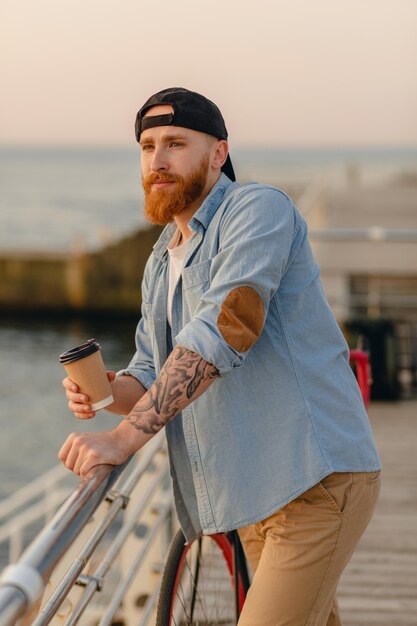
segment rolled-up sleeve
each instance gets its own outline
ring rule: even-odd
[[[137,326],[135,336],[136,352],[127,367],[117,372],[117,376],[126,375],[130,375],[134,377],[148,390],[154,382],[156,377],[151,337],[151,332],[145,304],[147,296],[147,285],[148,263],[144,273],[144,278],[142,282],[142,295],[141,318]]]
[[[218,253],[211,259],[209,284],[194,312],[191,321],[183,327],[175,339],[176,343],[198,353],[207,361],[216,366],[221,375],[243,364],[244,359],[261,334],[266,319],[270,301],[279,286],[287,264],[296,227],[294,207],[288,197],[278,190],[263,186],[251,185],[240,189],[228,200],[229,204],[223,215],[220,224]]]

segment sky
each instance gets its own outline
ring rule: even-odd
[[[137,110],[152,93],[170,86],[182,86],[201,92],[218,104],[225,118],[231,143],[237,146],[417,146],[417,0],[45,0],[0,0],[0,71],[1,87],[0,144],[45,144],[134,145],[133,126]]]

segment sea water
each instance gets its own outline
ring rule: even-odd
[[[107,369],[119,370],[127,365],[134,352],[134,340],[135,320],[102,321],[98,320],[56,320],[47,318],[15,319],[0,317],[0,499],[11,493],[59,462],[57,456],[59,449],[70,433],[91,430],[103,430],[113,428],[121,418],[103,410],[97,412],[96,418],[89,420],[77,420],[68,409],[62,381],[66,374],[58,359],[60,353],[92,337],[99,339]]]
[[[138,148],[42,147],[0,147],[0,250],[37,250],[66,251],[83,246],[88,250],[96,249],[108,242],[147,225],[143,216],[143,198],[140,173],[140,156]],[[417,148],[375,149],[297,148],[231,148],[231,154],[237,177],[241,181],[255,180],[275,185],[291,192],[294,186],[300,188],[322,177],[326,177],[326,184],[339,187],[347,185],[347,173],[356,167],[364,184],[384,184],[404,173],[417,173]]]

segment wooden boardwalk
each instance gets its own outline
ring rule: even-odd
[[[397,403],[371,405],[369,413],[383,465],[381,495],[373,518],[340,582],[338,594],[343,626],[417,626],[417,400]]]

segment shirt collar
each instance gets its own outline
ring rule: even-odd
[[[206,229],[221,203],[227,189],[232,183],[232,182],[223,172],[202,204],[190,220],[189,225],[192,230],[200,231],[200,225],[202,225],[204,229]]]
[[[190,220],[189,225],[194,232],[198,232],[202,229],[206,229],[221,203],[228,187],[234,184],[223,172],[217,181],[202,204]],[[172,238],[177,228],[175,222],[172,222],[165,227],[153,248],[155,256],[160,259],[163,257],[167,250],[168,245]]]

